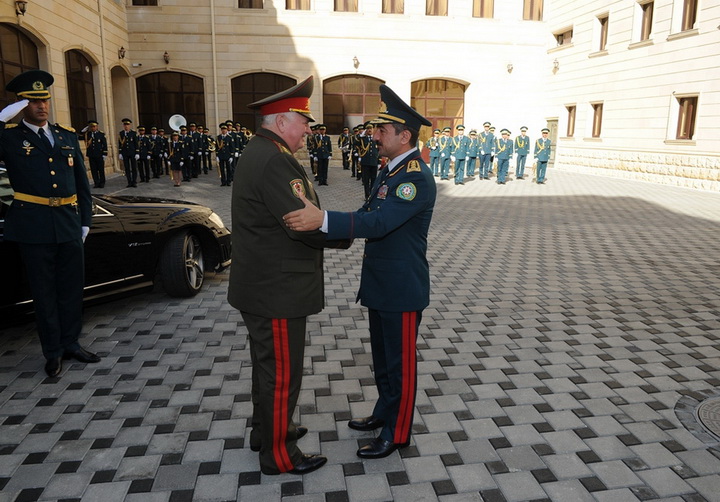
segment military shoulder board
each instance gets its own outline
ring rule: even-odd
[[[421,172],[421,169],[420,164],[417,160],[413,160],[409,162],[407,167],[406,172],[410,173],[411,172]]]
[[[14,123],[6,123],[4,126],[5,129],[9,129],[12,128],[17,127],[18,124]]]
[[[75,131],[76,130],[72,127],[59,124],[56,123],[55,126],[70,132],[74,133]]]

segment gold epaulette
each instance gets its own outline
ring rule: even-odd
[[[70,132],[73,133],[75,133],[76,132],[74,128],[70,126],[66,126],[61,124],[56,123],[55,126]]]
[[[411,172],[421,172],[421,169],[420,164],[417,160],[413,160],[408,163],[407,167],[406,172],[410,173]]]
[[[6,123],[4,126],[5,129],[10,129],[16,127],[17,127],[18,124],[14,123]]]

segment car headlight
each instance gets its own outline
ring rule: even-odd
[[[212,212],[208,218],[209,220],[220,228],[225,228],[225,226],[221,218],[217,213],[213,212]]]

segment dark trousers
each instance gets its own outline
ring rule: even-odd
[[[343,170],[348,170],[350,167],[350,152],[342,152],[341,150]]]
[[[379,436],[385,440],[400,444],[409,442],[413,420],[417,383],[416,339],[423,311],[411,312],[388,312],[369,309],[369,324],[373,364],[378,396],[372,415],[383,420],[385,424]]]
[[[192,176],[192,162],[189,158],[185,158],[183,162],[182,171],[183,177],[183,181],[190,181],[190,180]]]
[[[31,288],[39,337],[44,357],[48,359],[62,356],[64,352],[72,352],[80,348],[78,340],[82,327],[82,310],[84,279],[84,249],[82,240],[79,235],[76,240],[57,244],[35,244],[19,243],[20,253],[25,264],[29,283]]]
[[[141,158],[137,161],[140,180],[143,182],[149,181],[150,177],[150,160],[145,156],[141,156]]]
[[[210,158],[210,153],[208,152],[203,152],[203,154],[201,157],[201,166],[204,173],[207,174],[208,170],[212,169],[212,166]]]
[[[284,319],[272,319],[241,312],[249,333],[251,359],[252,363],[252,390],[251,394],[253,406],[252,427],[250,439],[251,445],[261,447],[259,457],[261,467],[267,472],[287,472],[301,461],[302,453],[297,446],[297,436],[296,427],[291,418],[296,406],[302,381],[306,325],[306,318]]]
[[[351,176],[354,177],[356,176],[356,172],[358,171],[359,161],[359,159],[355,154],[351,155]]]
[[[230,178],[231,160],[229,159],[224,160],[220,158],[218,162],[219,164],[219,172],[221,179],[221,185],[226,185],[230,184]]]
[[[95,188],[102,188],[104,185],[106,180],[105,176],[104,163],[102,156],[98,157],[89,157],[89,161],[91,172],[92,177]]]
[[[197,152],[194,152],[193,156],[194,158],[190,161],[192,164],[192,177],[198,177],[201,169],[201,161],[200,157]]]
[[[129,186],[135,185],[137,181],[137,162],[132,153],[127,155],[123,155],[123,160],[126,178]]]
[[[163,173],[163,164],[162,166],[163,161],[161,155],[151,155],[150,165],[152,173],[153,178],[159,178]]]
[[[319,158],[317,162],[317,172],[318,182],[321,184],[327,184],[328,178],[329,158]]]
[[[361,167],[361,172],[364,191],[365,199],[367,199],[370,195],[371,190],[375,182],[377,175],[377,165],[367,165],[363,164]]]

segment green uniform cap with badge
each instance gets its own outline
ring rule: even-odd
[[[432,126],[431,122],[420,114],[413,108],[407,104],[393,91],[385,84],[380,85],[381,108],[377,118],[371,121],[374,124],[382,124],[395,123],[402,124],[418,132],[422,126]]]
[[[30,100],[41,99],[45,100],[52,98],[48,89],[54,82],[54,77],[50,74],[42,70],[29,70],[18,75],[9,82],[5,88],[7,91],[15,93],[17,97]]]

